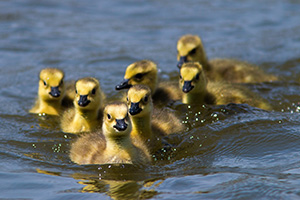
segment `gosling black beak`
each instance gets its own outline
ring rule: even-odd
[[[58,86],[56,87],[51,87],[51,91],[49,93],[51,96],[56,97],[56,98],[60,96],[61,92],[59,91],[59,87]]]
[[[87,99],[88,95],[80,95],[80,100],[79,98],[78,105],[82,107],[83,107],[87,106],[90,102],[91,101]]]
[[[115,86],[115,89],[118,90],[127,89],[131,87],[132,85],[129,84],[129,79],[124,79],[121,83]]]
[[[129,108],[129,112],[131,115],[135,115],[141,112],[142,110],[139,106],[139,102],[137,103],[131,103],[130,110]]]
[[[117,121],[116,125],[112,126],[115,128],[119,131],[125,131],[126,130],[128,125],[125,121],[125,119],[116,119],[116,123]]]
[[[192,81],[184,81],[184,84],[182,90],[184,93],[187,93],[191,91],[194,87],[193,85],[192,87],[192,83],[191,85]]]
[[[180,59],[177,64],[177,67],[180,69],[185,62],[187,62],[187,56],[181,56]]]

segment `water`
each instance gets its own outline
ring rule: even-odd
[[[69,0],[59,1],[18,0],[6,1],[1,0],[0,5],[0,106],[0,198],[43,199],[176,199],[186,198],[191,199],[300,199],[300,108],[299,104],[300,90],[300,23],[300,2],[296,0],[283,1],[275,0],[211,1],[207,0],[195,1],[180,1],[176,0],[154,1],[96,1],[92,0],[82,1]],[[158,63],[162,78],[167,79],[176,76],[176,40],[185,33],[201,35],[209,58],[222,57],[238,58],[258,64],[266,71],[280,76],[281,80],[274,83],[252,84],[245,85],[270,101],[275,111],[268,112],[242,105],[232,105],[213,107],[190,107],[177,103],[170,107],[178,112],[182,120],[188,126],[186,131],[169,137],[170,142],[176,144],[172,152],[159,161],[145,169],[126,165],[117,166],[105,165],[79,166],[71,162],[68,157],[69,143],[75,136],[62,133],[57,125],[58,119],[49,116],[41,117],[27,113],[34,101],[38,87],[38,72],[45,67],[58,67],[65,71],[67,80],[73,80],[87,76],[93,76],[100,79],[101,85],[108,97],[112,99],[118,96],[118,92],[113,87],[122,80],[126,66],[140,59],[151,59]]]

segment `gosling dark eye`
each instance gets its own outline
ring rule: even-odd
[[[144,101],[145,102],[149,101],[148,100],[148,96],[145,96]]]
[[[143,76],[143,74],[141,73],[139,73],[135,75],[136,80],[137,79],[141,79]]]
[[[182,79],[182,76],[180,74],[179,78]]]
[[[107,114],[107,118],[110,120],[111,119],[111,115],[109,114]]]
[[[78,94],[77,88],[75,91],[76,94]]]
[[[43,82],[45,87],[47,84],[44,80]]]
[[[193,49],[188,53],[191,55],[195,54],[197,49],[195,48]]]
[[[92,91],[93,96],[96,92],[96,89],[94,88]]]
[[[60,86],[63,85],[63,80],[61,80],[59,84]]]
[[[127,102],[129,101],[128,97],[126,98]]]
[[[198,73],[195,78],[197,79],[195,80],[199,80],[199,73]]]

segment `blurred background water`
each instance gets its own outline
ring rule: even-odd
[[[118,0],[112,1],[40,0],[0,0],[0,7],[0,158],[0,198],[11,199],[141,199],[300,199],[300,108],[299,104],[300,52],[300,1],[296,0],[259,0],[225,1],[194,0],[182,1],[175,0],[153,1]],[[122,80],[126,66],[140,59],[151,59],[159,65],[161,78],[168,80],[177,73],[176,62],[176,42],[180,36],[188,33],[197,34],[202,37],[209,58],[224,57],[241,59],[260,65],[263,70],[281,77],[280,81],[272,83],[250,84],[245,85],[271,102],[275,111],[268,112],[250,107],[246,105],[198,106],[191,107],[178,102],[170,108],[176,111],[187,126],[187,131],[170,136],[169,140],[176,145],[171,153],[145,169],[127,165],[80,166],[73,163],[68,159],[69,143],[75,136],[62,133],[58,126],[58,119],[49,116],[41,117],[27,113],[36,98],[38,86],[38,74],[41,69],[47,67],[58,67],[65,71],[67,80],[74,80],[87,76],[99,78],[102,88],[111,100],[119,95],[114,86]]]

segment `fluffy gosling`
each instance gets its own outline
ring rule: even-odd
[[[172,101],[181,100],[181,93],[177,85],[170,82],[164,82],[158,83],[157,66],[154,62],[147,60],[142,60],[137,62],[133,63],[127,67],[123,81],[114,88],[117,90],[128,89],[134,85],[140,84],[148,86],[151,90],[151,94],[155,105],[164,105]]]
[[[103,105],[105,98],[105,96],[101,89],[99,81],[97,79],[90,77],[80,79],[76,82],[75,86],[76,90],[76,94],[73,102],[74,108],[69,109],[64,112],[61,118],[61,128],[63,132],[73,133],[90,132],[96,130],[97,128],[101,128],[102,120],[102,115]]]
[[[141,144],[137,145],[132,143],[130,136],[130,133],[132,129],[130,119],[128,115],[128,109],[126,103],[111,103],[106,106],[104,110],[104,117],[103,121],[102,132],[98,133],[93,133],[84,135],[80,137],[71,145],[70,156],[71,160],[76,163],[81,165],[86,164],[113,164],[117,163],[128,164],[145,164],[150,163],[150,156],[147,150]]]
[[[190,62],[183,64],[180,70],[180,76],[179,85],[183,93],[182,102],[186,104],[202,104],[221,105],[230,103],[245,104],[267,110],[271,110],[272,108],[265,99],[260,97],[246,88],[240,85],[233,85],[228,83],[207,81],[205,76],[205,72],[202,67],[198,62]]]

